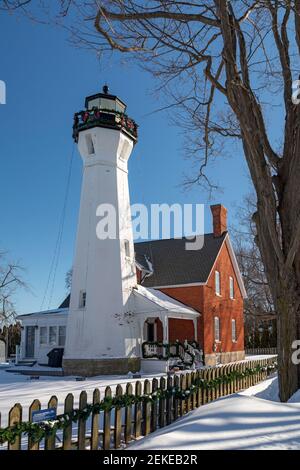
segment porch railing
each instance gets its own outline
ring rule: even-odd
[[[148,359],[155,359],[164,360],[175,359],[180,363],[185,366],[191,367],[194,363],[198,365],[203,363],[203,355],[197,343],[185,341],[184,343],[177,341],[172,343],[154,342],[144,342],[142,345],[142,352],[143,358]]]

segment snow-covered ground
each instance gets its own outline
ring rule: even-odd
[[[74,406],[78,407],[80,391],[85,390],[88,396],[88,402],[92,402],[92,395],[95,388],[99,388],[101,393],[104,394],[105,387],[109,385],[114,389],[118,383],[124,386],[125,391],[125,386],[128,382],[133,383],[137,380],[143,381],[146,378],[151,378],[159,376],[159,374],[145,376],[141,379],[133,379],[126,376],[112,376],[90,377],[83,381],[76,381],[76,377],[69,376],[65,377],[55,376],[51,377],[47,376],[42,376],[37,380],[31,380],[29,376],[19,374],[5,371],[0,369],[0,400],[1,426],[7,426],[8,413],[11,407],[16,403],[20,403],[23,408],[23,420],[27,420],[28,416],[28,408],[34,399],[40,400],[42,408],[47,408],[48,402],[52,395],[56,395],[58,399],[58,413],[62,413],[63,409],[64,401],[68,393],[73,393],[74,397]],[[35,371],[43,369],[37,366],[29,369]]]
[[[200,450],[205,449],[209,450],[262,449],[300,449],[300,390],[295,394],[286,405],[278,402],[278,387],[277,378],[274,377],[244,391],[212,402],[197,409],[169,426],[158,431],[132,444],[128,449],[142,449],[161,450],[165,449],[184,450]]]

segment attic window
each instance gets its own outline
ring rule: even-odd
[[[90,134],[88,134],[85,136],[86,140],[87,147],[88,153],[89,155],[93,155],[95,152],[94,143],[93,145],[92,135]]]
[[[230,290],[230,299],[234,299],[234,281],[233,277],[231,277],[229,278]]]
[[[217,271],[215,271],[215,291],[216,295],[221,295],[221,290],[220,277],[220,273]]]

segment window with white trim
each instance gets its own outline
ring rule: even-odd
[[[215,271],[215,291],[216,295],[221,295],[221,286],[220,277],[220,273],[219,271]]]
[[[65,347],[66,333],[66,327],[65,325],[61,325],[59,326],[58,339],[58,345],[63,347],[64,345]]]
[[[220,321],[219,317],[214,317],[214,337],[216,342],[219,342],[220,340]]]
[[[39,330],[39,341],[41,346],[43,345],[47,345],[47,326],[41,326]]]
[[[91,134],[88,134],[84,137],[86,138],[86,142],[87,146],[88,154],[91,155],[95,154],[95,150],[93,141],[92,136]]]
[[[79,308],[85,308],[86,306],[86,291],[82,291],[80,292],[79,301]]]
[[[57,344],[57,327],[55,326],[50,326],[49,329],[49,345],[52,346]]]
[[[232,342],[236,342],[237,341],[236,326],[236,320],[234,319],[232,319]]]
[[[233,277],[230,276],[229,279],[230,295],[230,299],[234,299],[235,292],[234,291],[234,281]]]

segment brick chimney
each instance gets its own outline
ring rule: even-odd
[[[223,233],[227,231],[227,210],[223,205],[219,204],[215,205],[210,206],[213,218],[213,231],[214,237],[218,237],[222,236]]]

